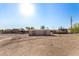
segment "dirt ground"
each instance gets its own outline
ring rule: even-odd
[[[26,34],[0,34],[0,55],[3,56],[79,56],[79,34],[55,34],[55,36],[29,36]]]

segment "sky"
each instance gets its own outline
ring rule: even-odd
[[[35,3],[30,4],[22,3],[0,3],[0,28],[23,28],[28,26],[32,26],[36,28],[41,28],[39,27],[43,25],[45,26],[53,29],[58,28],[62,26],[62,27],[66,28],[70,27],[70,19],[72,15],[73,22],[74,23],[72,24],[77,23],[79,22],[79,4],[77,3],[37,3],[33,4]]]

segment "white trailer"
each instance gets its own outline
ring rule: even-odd
[[[29,30],[29,36],[50,36],[54,34],[49,30],[42,29],[44,30],[40,29],[42,30]]]

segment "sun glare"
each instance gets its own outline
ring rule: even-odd
[[[33,16],[35,12],[35,9],[33,4],[29,3],[20,3],[19,6],[19,11],[22,16]]]

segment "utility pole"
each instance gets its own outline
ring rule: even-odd
[[[71,16],[70,21],[71,28],[72,30],[72,25],[73,19],[72,21],[72,16]]]

